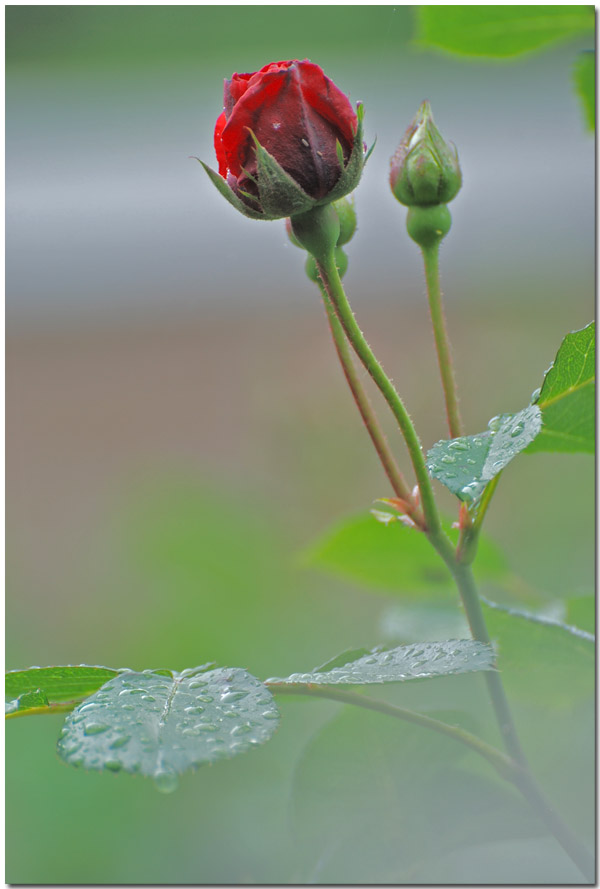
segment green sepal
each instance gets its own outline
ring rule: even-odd
[[[264,213],[264,218],[275,219],[294,215],[306,212],[316,205],[316,201],[307,194],[285,171],[278,162],[260,143],[252,131],[250,131],[255,147],[257,163],[257,174],[260,203]]]
[[[247,217],[255,219],[270,219],[275,218],[266,215],[258,211],[253,210],[238,198],[223,178],[202,161],[196,158],[202,166],[212,182],[220,193],[224,197],[240,212]]]
[[[363,142],[363,127],[362,123],[364,114],[363,106],[359,105],[357,109],[357,116],[358,122],[351,153],[347,166],[342,168],[342,172],[335,186],[320,203],[328,203],[338,199],[353,191],[359,183],[365,162]]]

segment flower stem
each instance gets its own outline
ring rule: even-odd
[[[445,321],[439,274],[439,242],[430,247],[422,247],[422,250],[430,311],[444,394],[448,424],[451,438],[459,437],[463,434],[458,402],[456,383],[454,375],[450,345]]]
[[[331,250],[327,255],[315,260],[325,289],[349,341],[357,355],[385,398],[397,421],[406,443],[418,483],[427,530],[436,533],[441,533],[441,523],[430,480],[418,437],[409,415],[400,397],[392,383],[375,357],[359,327],[349,304],[336,266],[334,254]]]
[[[423,519],[414,503],[411,492],[397,464],[371,405],[368,397],[360,381],[349,350],[343,329],[323,285],[319,282],[334,344],[346,379],[360,414],[385,472],[395,494],[407,504],[407,514],[422,528]]]

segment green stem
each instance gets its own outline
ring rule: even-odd
[[[429,304],[439,365],[444,393],[448,424],[451,438],[460,437],[463,433],[458,403],[458,399],[448,335],[445,321],[439,275],[439,241],[434,246],[422,248]]]
[[[310,684],[282,684],[265,682],[271,692],[278,694],[301,695],[324,698],[361,707],[388,715],[413,724],[419,725],[445,735],[470,748],[486,759],[498,772],[502,777],[510,779],[516,768],[515,763],[501,751],[460,727],[450,725],[432,717],[350,691],[339,690],[329,687]]]
[[[423,520],[415,506],[411,492],[392,454],[384,434],[380,427],[367,395],[360,381],[349,350],[343,329],[323,285],[319,282],[334,344],[346,379],[360,414],[385,472],[396,495],[407,504],[407,514],[422,528]]]
[[[398,393],[374,355],[357,323],[347,299],[337,268],[333,250],[326,255],[316,260],[319,272],[326,291],[346,335],[357,355],[385,398],[397,421],[406,443],[419,487],[422,506],[428,531],[436,533],[441,532],[441,523],[430,480],[417,434],[407,411]]]

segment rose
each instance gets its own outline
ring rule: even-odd
[[[224,109],[215,126],[215,148],[219,166],[219,175],[202,164],[219,190],[238,210],[253,218],[272,219],[295,215],[334,201],[353,190],[359,181],[365,159],[362,138],[362,108],[355,112],[348,99],[323,72],[320,67],[307,60],[271,63],[255,73],[234,75],[224,83]]]

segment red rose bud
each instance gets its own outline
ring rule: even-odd
[[[219,166],[219,174],[202,164],[217,188],[239,211],[252,218],[271,219],[294,216],[338,199],[352,191],[358,183],[365,161],[362,134],[362,108],[355,112],[348,99],[324,74],[320,67],[307,60],[272,63],[252,74],[234,74],[224,87],[224,111],[218,118],[215,129],[215,148]]]
[[[462,182],[462,175],[455,146],[445,142],[434,122],[429,103],[423,102],[416,116],[406,132],[391,161],[390,182],[393,193],[400,203],[410,206],[424,206],[438,204],[445,204],[454,198],[460,189]]]

